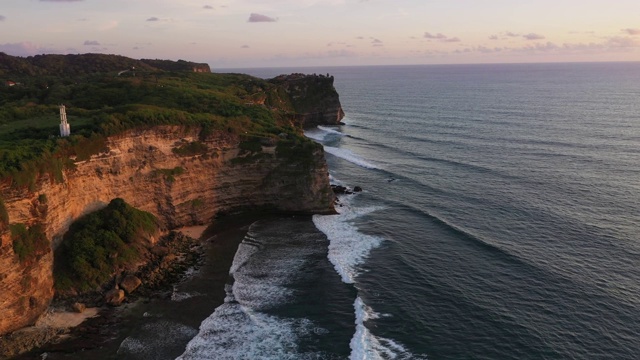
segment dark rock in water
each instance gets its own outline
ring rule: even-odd
[[[105,302],[110,305],[113,306],[119,306],[124,301],[125,297],[125,293],[123,290],[119,289],[113,289],[106,293],[105,298]]]
[[[355,186],[353,189],[354,192],[361,192],[362,190],[363,189],[359,186]]]
[[[120,287],[128,294],[130,294],[138,288],[142,283],[142,281],[137,277],[132,275],[128,275],[124,277],[124,278],[120,283]]]
[[[83,313],[86,308],[86,305],[83,303],[77,302],[73,304],[72,303],[72,308],[75,312],[79,313]]]
[[[337,185],[331,185],[332,189],[335,194],[351,194],[354,193],[347,188],[343,186]]]

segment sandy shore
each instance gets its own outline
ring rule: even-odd
[[[197,239],[200,239],[207,228],[207,226],[203,225],[199,226],[193,226],[176,229],[176,231],[180,232],[187,236]]]
[[[100,309],[96,307],[94,308],[87,308],[81,313],[65,311],[50,310],[50,311],[46,313],[36,322],[35,327],[38,328],[48,327],[53,328],[70,328],[78,326],[87,319],[98,316]]]

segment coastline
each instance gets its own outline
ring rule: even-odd
[[[202,321],[218,306],[224,302],[224,288],[235,251],[252,223],[268,216],[256,214],[232,216],[220,219],[210,226],[195,226],[179,228],[174,230],[199,241],[202,248],[202,260],[190,265],[175,280],[167,282],[157,289],[141,289],[128,298],[126,302],[119,307],[88,308],[81,314],[65,311],[44,315],[42,325],[51,325],[45,333],[50,338],[45,342],[22,354],[9,358],[22,360],[41,359],[45,356],[49,359],[76,359],[81,352],[84,358],[101,359],[136,359],[141,358],[122,353],[122,344],[129,338],[144,331],[145,324],[156,309],[167,310],[179,318],[182,312],[189,321],[188,326],[196,330]],[[209,293],[197,292],[197,297],[203,297],[196,305],[184,306],[184,300],[190,299],[191,295],[178,291],[178,287],[199,280],[200,275],[206,275]],[[175,353],[174,358],[181,354],[189,339],[185,339],[183,345],[173,344],[166,349],[155,349],[168,353]],[[27,331],[38,326],[23,329]],[[156,358],[152,354],[149,359]]]

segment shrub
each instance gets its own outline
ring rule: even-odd
[[[172,169],[156,169],[155,172],[163,175],[167,181],[172,182],[176,181],[175,180],[175,176],[177,176],[181,175],[186,171],[181,167],[176,167]]]
[[[0,196],[0,232],[5,231],[7,228],[9,224],[9,217],[8,212],[4,203],[4,201]]]
[[[173,152],[180,156],[191,156],[204,154],[208,151],[208,147],[203,143],[198,141],[193,141],[195,142],[190,142],[184,145],[172,149]]]
[[[22,223],[9,225],[12,239],[14,253],[18,256],[22,263],[38,259],[42,255],[46,253],[49,249],[49,244],[42,225],[38,223],[28,228]]]
[[[59,255],[56,256],[56,288],[63,290],[74,288],[81,291],[88,291],[101,286],[108,281],[117,269],[135,263],[139,258],[139,248],[142,244],[144,239],[158,230],[158,221],[152,214],[133,208],[122,199],[116,198],[105,208],[85,216],[76,221],[64,236]]]
[[[261,152],[262,150],[262,146],[259,140],[253,140],[251,141],[246,141],[240,142],[239,147],[242,150],[250,152]]]

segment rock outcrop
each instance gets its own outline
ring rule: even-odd
[[[77,162],[74,170],[66,171],[64,183],[55,183],[45,177],[38,182],[35,191],[13,188],[6,184],[0,184],[0,190],[11,223],[42,224],[47,238],[51,240],[51,250],[30,261],[21,260],[14,252],[10,231],[0,228],[0,310],[0,335],[33,323],[47,307],[53,297],[53,251],[60,243],[62,236],[76,219],[105,206],[114,198],[122,198],[134,207],[153,213],[167,228],[210,223],[219,215],[238,211],[267,210],[295,213],[333,213],[334,196],[328,181],[328,171],[321,146],[314,147],[308,157],[292,159],[277,153],[275,144],[263,144],[261,151],[251,152],[241,149],[241,138],[226,131],[215,132],[203,139],[198,129],[179,126],[161,126],[152,128],[131,130],[107,139],[108,151],[93,156],[87,161]],[[199,154],[185,156],[173,150],[195,142],[201,143]]]
[[[293,74],[289,75],[281,75],[269,81],[278,85],[284,89],[290,97],[294,110],[298,114],[301,123],[304,128],[311,128],[316,126],[325,124],[332,125],[338,125],[344,117],[344,112],[341,106],[338,94],[334,86],[334,77],[329,75],[314,75]]]

